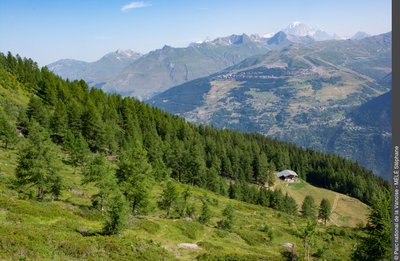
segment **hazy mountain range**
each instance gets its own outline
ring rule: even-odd
[[[197,78],[210,75],[235,64],[254,55],[263,54],[271,50],[285,47],[295,43],[301,43],[308,44],[315,41],[337,39],[337,35],[318,30],[299,22],[295,22],[279,32],[263,36],[254,34],[250,36],[245,34],[222,37],[191,44],[184,48],[177,48],[166,46],[143,55],[130,50],[120,50],[107,54],[99,60],[91,63],[67,59],[57,61],[46,66],[52,71],[64,78],[75,79],[83,79],[90,84],[109,92],[116,92],[124,95],[135,96],[143,99],[148,98],[169,88]]]
[[[285,48],[247,59],[238,64],[213,75],[182,84],[152,98],[149,103],[168,111],[183,116],[191,121],[248,132],[257,132],[302,146],[342,155],[358,161],[378,174],[388,177],[390,166],[390,150],[391,132],[388,111],[390,94],[384,94],[391,89],[391,33],[357,40],[350,40],[315,42],[307,45],[295,44]]]
[[[143,55],[138,53],[131,50],[126,50],[118,49],[117,51],[106,54],[102,58],[97,61],[93,62],[86,62],[77,60],[69,59],[64,59],[48,65],[48,68],[55,73],[61,76],[72,80],[79,79],[83,79],[90,84],[95,84],[106,80],[122,70],[127,66],[137,59]]]

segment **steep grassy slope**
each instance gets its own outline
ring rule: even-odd
[[[166,218],[164,213],[155,208],[155,202],[161,193],[162,183],[154,187],[152,198],[153,209],[148,215],[130,219],[129,228],[119,235],[111,236],[104,236],[100,234],[103,218],[100,212],[91,208],[90,196],[97,191],[94,187],[81,185],[80,170],[64,165],[62,169],[62,177],[65,182],[66,189],[59,201],[49,202],[39,202],[35,200],[19,198],[16,192],[9,187],[13,181],[17,157],[15,150],[5,151],[0,149],[0,165],[1,169],[0,184],[0,259],[66,260],[99,259],[138,260],[188,260],[201,259],[214,260],[218,257],[233,256],[247,258],[242,260],[282,260],[281,252],[286,251],[282,244],[287,242],[295,243],[298,255],[302,255],[302,245],[301,232],[307,222],[301,218],[287,215],[271,209],[244,203],[219,196],[202,189],[191,187],[192,196],[191,200],[199,212],[201,199],[208,198],[213,218],[208,225],[203,225],[194,220],[186,219]],[[350,255],[360,233],[356,229],[319,226],[313,253],[317,257],[332,260],[350,260]],[[234,229],[230,232],[215,228],[216,222],[221,219],[221,212],[226,204],[233,204],[236,214]],[[196,243],[200,249],[189,249],[178,247],[182,243]],[[182,192],[186,186],[179,185]]]
[[[301,179],[297,182],[293,183],[289,183],[277,179],[274,188],[281,190],[294,198],[300,207],[305,197],[308,195],[312,196],[315,200],[316,204],[319,204],[324,197],[330,201],[332,208],[332,214],[331,219],[327,224],[341,226],[348,226],[355,227],[359,225],[365,225],[367,222],[368,206],[358,200],[343,194],[334,192],[329,190],[316,187],[309,184]]]

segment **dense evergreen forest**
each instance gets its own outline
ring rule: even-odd
[[[283,209],[290,213],[290,208],[281,205],[290,205],[283,195],[277,195],[281,200],[269,200],[274,193],[266,189],[258,189],[254,184],[269,186],[273,184],[275,171],[291,169],[297,172],[301,178],[312,184],[356,197],[369,205],[374,195],[383,188],[390,188],[388,183],[356,163],[338,156],[325,154],[308,149],[297,148],[293,145],[268,138],[258,134],[247,134],[188,123],[184,119],[159,110],[135,99],[114,94],[107,94],[95,88],[91,88],[83,81],[72,81],[64,80],[50,72],[46,67],[40,68],[34,61],[9,54],[0,54],[0,74],[5,82],[12,74],[31,95],[28,108],[19,107],[11,102],[4,102],[1,114],[1,124],[11,130],[17,128],[20,135],[29,138],[31,150],[41,147],[48,152],[48,165],[51,160],[51,148],[62,148],[68,156],[68,164],[84,167],[85,181],[90,182],[96,181],[96,167],[102,166],[107,168],[107,162],[117,162],[118,168],[115,183],[119,185],[123,193],[134,202],[135,195],[129,195],[130,186],[145,188],[146,178],[162,179],[169,176],[180,182],[198,186],[229,197],[249,202]],[[61,181],[56,178],[55,167],[48,170],[55,173],[41,188],[38,197],[43,197],[47,192],[55,196],[58,190],[62,189]],[[12,133],[4,127],[0,137],[4,147],[13,146],[16,140]],[[23,163],[20,161],[21,170],[16,172],[24,180]],[[93,157],[92,154],[107,156],[108,161]],[[29,183],[29,176],[19,186]],[[136,176],[130,177],[132,169]]]

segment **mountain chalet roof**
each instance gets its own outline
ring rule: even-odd
[[[278,175],[276,176],[280,178],[282,177],[286,177],[284,178],[292,176],[297,177],[298,175],[297,173],[291,170],[284,170],[280,172],[279,172],[275,175]]]

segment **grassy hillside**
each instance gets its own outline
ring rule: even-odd
[[[368,206],[356,199],[343,194],[334,192],[326,189],[315,187],[300,179],[298,182],[292,183],[288,183],[277,178],[274,187],[276,189],[281,189],[285,193],[287,193],[294,198],[300,207],[305,197],[308,195],[312,196],[318,205],[324,197],[329,200],[332,206],[332,216],[328,224],[333,225],[355,227],[359,225],[365,225],[367,222]]]
[[[163,182],[154,186],[152,193],[152,210],[145,216],[130,218],[128,229],[118,235],[106,236],[100,234],[103,223],[103,218],[100,212],[91,208],[90,196],[97,192],[95,187],[81,185],[81,177],[79,169],[64,165],[61,170],[66,189],[59,201],[49,201],[41,202],[31,199],[21,199],[15,191],[10,188],[14,175],[17,157],[15,150],[0,150],[0,259],[57,260],[107,259],[131,260],[213,260],[221,256],[239,257],[248,258],[242,260],[282,260],[282,253],[286,249],[281,245],[286,242],[295,243],[297,255],[302,256],[302,239],[300,235],[306,224],[305,220],[270,209],[229,199],[195,187],[190,187],[192,194],[191,200],[199,213],[202,199],[207,198],[212,214],[210,224],[203,225],[194,220],[173,218],[166,218],[164,213],[155,207],[155,203],[161,192]],[[312,253],[317,257],[329,260],[350,260],[350,254],[361,232],[355,229],[332,226],[319,226],[315,244]],[[226,204],[233,204],[236,214],[235,226],[231,232],[215,228],[217,221],[221,219],[221,212]],[[200,249],[189,249],[178,247],[182,243],[193,243],[198,245]],[[314,190],[313,195],[317,195],[321,190],[304,183],[300,183]],[[187,186],[178,183],[179,190],[183,191]]]

